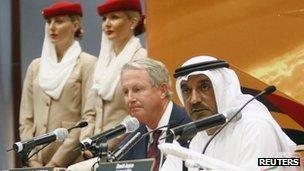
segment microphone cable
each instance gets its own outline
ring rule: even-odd
[[[215,137],[215,136],[219,134],[219,132],[225,128],[241,111],[242,110],[252,101],[255,99],[256,99],[261,96],[266,94],[270,94],[274,92],[276,89],[276,87],[272,85],[273,86],[269,86],[262,91],[258,94],[253,97],[242,106],[231,118],[218,129],[215,132],[207,142],[203,149],[202,154],[205,154],[207,148],[211,142]]]
[[[156,131],[160,130],[164,128],[169,128],[169,129],[173,127],[177,126],[177,121],[173,121],[168,124],[160,127],[159,127],[144,134],[142,136],[138,141],[138,142],[142,140],[142,139],[150,134],[155,132]],[[167,136],[169,135],[166,135],[166,136],[158,140],[162,140],[172,135]]]

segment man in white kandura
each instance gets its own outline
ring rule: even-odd
[[[260,170],[258,166],[258,157],[272,157],[280,152],[289,151],[290,147],[296,144],[283,132],[266,107],[257,100],[253,100],[241,112],[242,116],[241,119],[231,122],[211,141],[204,154],[210,157],[221,160],[239,167],[245,170]],[[190,59],[183,64],[181,68],[177,70],[180,74],[175,74],[177,77],[176,86],[178,97],[185,107],[190,116],[194,120],[210,116],[216,113],[222,113],[230,109],[238,109],[248,101],[253,96],[242,93],[238,77],[234,71],[225,67],[211,67],[210,63],[218,63],[216,58],[208,56],[199,56]],[[209,139],[219,127],[215,127],[198,133],[192,140],[189,147],[192,150],[201,153],[206,144]],[[178,158],[169,155],[161,170],[182,170],[182,161]],[[203,65],[210,65],[206,67]]]

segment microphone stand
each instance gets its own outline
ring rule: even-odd
[[[90,145],[87,149],[88,150],[92,153],[94,157],[97,157],[97,161],[92,165],[90,170],[92,171],[97,170],[97,168],[100,164],[105,162],[112,161],[112,156],[109,154],[108,149],[107,138],[105,136],[101,136],[103,137],[98,138],[94,143]],[[97,166],[97,167],[94,166],[98,165]]]
[[[98,156],[100,160],[99,159],[99,164],[101,164],[103,162],[107,162],[108,160],[108,146],[106,137],[103,137],[99,138],[96,142],[95,148],[98,150],[94,152],[96,153],[94,154],[98,154],[96,155]]]
[[[107,162],[109,157],[108,156],[108,146],[107,141],[108,141],[106,137],[104,136],[103,136],[99,138],[93,143],[88,147],[85,149],[88,150],[93,154],[93,157],[98,157],[99,159],[99,163],[103,162]],[[77,150],[79,149],[76,149],[73,151]]]
[[[32,139],[33,143],[29,143],[29,145],[26,145],[23,150],[19,153],[20,158],[21,156],[21,161],[22,167],[26,167],[30,158],[31,157],[33,156],[28,157],[30,153],[36,146],[33,140]]]
[[[31,155],[28,157],[28,160],[38,153],[38,152],[42,150],[50,144],[51,143],[49,143],[45,145],[36,151]]]
[[[22,167],[26,167],[28,163],[29,157],[28,156],[31,150],[27,151],[28,150],[26,150],[22,151],[21,153],[19,153],[20,158],[21,156],[21,163]]]

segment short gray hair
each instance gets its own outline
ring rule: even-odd
[[[152,86],[158,86],[165,83],[166,84],[169,86],[169,89],[166,95],[166,97],[170,100],[172,99],[171,82],[171,81],[168,70],[165,65],[161,62],[150,58],[140,58],[142,59],[138,59],[129,62],[123,66],[121,71],[121,75],[127,70],[144,70],[148,73],[149,77],[149,80]]]

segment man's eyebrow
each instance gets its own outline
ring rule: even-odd
[[[206,78],[204,78],[200,80],[199,81],[200,85],[202,83],[211,83],[210,79]]]
[[[188,85],[184,82],[181,82],[181,88],[186,87]]]

